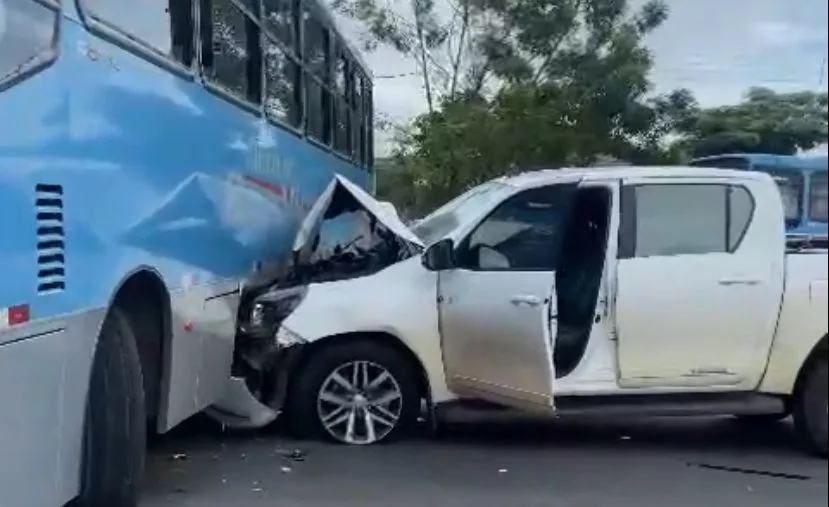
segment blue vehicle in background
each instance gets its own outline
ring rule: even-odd
[[[336,173],[367,189],[372,184],[372,82],[365,64],[337,30],[327,10],[311,0],[0,0],[0,212],[5,226],[0,245],[0,503],[5,507],[61,506],[75,498],[86,507],[135,506],[147,432],[164,432],[221,399],[231,369],[240,288],[258,268],[286,257],[301,219]]]
[[[787,232],[793,236],[811,236],[826,237],[828,233],[827,228],[827,156],[789,156],[762,154],[724,154],[691,160],[690,166],[742,169],[768,173],[777,181],[784,204],[786,215]]]

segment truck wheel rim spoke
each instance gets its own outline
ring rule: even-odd
[[[349,444],[362,445],[372,444],[385,438],[397,425],[401,416],[403,405],[403,397],[399,384],[393,375],[385,367],[369,361],[351,361],[340,366],[330,373],[322,384],[317,397],[317,410],[319,419],[323,427],[335,440]]]

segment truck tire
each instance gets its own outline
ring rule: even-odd
[[[829,400],[827,396],[827,384],[829,368],[826,358],[820,358],[812,363],[807,369],[794,399],[794,419],[796,432],[806,448],[822,457],[827,457],[827,410],[829,410]]]
[[[105,320],[96,347],[90,379],[83,438],[83,461],[81,475],[81,491],[77,503],[78,507],[136,507],[138,503],[138,484],[143,471],[146,448],[146,416],[142,372],[134,334],[127,319],[117,307],[112,307]]]
[[[407,433],[417,421],[420,409],[420,394],[415,370],[409,361],[394,349],[371,341],[354,341],[316,349],[293,378],[288,397],[286,414],[290,428],[301,437],[323,439],[346,445],[368,445],[392,441]],[[354,431],[349,437],[349,423]]]

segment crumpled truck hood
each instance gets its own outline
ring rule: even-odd
[[[330,182],[314,204],[302,223],[295,238],[293,245],[294,259],[300,263],[308,262],[314,251],[314,239],[319,232],[323,221],[347,212],[363,209],[394,234],[403,240],[419,247],[423,247],[423,243],[400,219],[395,208],[391,203],[378,201],[361,188],[343,176],[338,174]]]

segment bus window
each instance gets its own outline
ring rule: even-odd
[[[264,38],[263,50],[265,61],[265,77],[266,81],[265,96],[265,111],[268,118],[273,119],[298,129],[302,121],[302,102],[301,69],[298,63],[278,45],[270,40],[270,36]]]
[[[306,10],[304,14],[304,34],[305,42],[303,55],[307,66],[310,71],[316,75],[326,84],[328,84],[330,73],[330,51],[329,34],[327,28],[317,20],[316,13],[312,10]]]
[[[263,0],[263,18],[266,29],[273,33],[283,44],[295,51],[298,47],[299,21],[299,0]]]
[[[371,170],[374,166],[374,124],[373,93],[372,88],[370,83],[364,83],[363,97],[364,105],[364,119],[362,132],[363,140],[361,148],[363,151],[360,161],[366,167]]]
[[[327,28],[317,18],[317,12],[306,7],[303,17],[304,57],[306,68],[305,78],[307,103],[306,131],[309,136],[326,145],[332,144],[333,128],[333,120],[332,116],[334,101],[330,87],[331,79],[330,36]]]
[[[18,78],[32,67],[38,64],[44,55],[54,54],[53,47],[57,15],[55,11],[33,0],[1,0],[0,5],[0,60],[0,87],[9,82]]]
[[[825,223],[827,222],[827,172],[820,174],[813,174],[810,181],[810,211],[809,216],[810,220]]]
[[[206,78],[232,95],[250,102],[258,103],[261,97],[261,64],[258,26],[248,16],[245,12],[229,0],[209,0],[212,8],[209,12],[202,11],[202,16],[207,18],[202,25],[204,38],[202,55]]]
[[[752,169],[756,171],[764,172],[770,175],[777,183],[783,202],[786,222],[791,224],[793,222],[799,223],[802,213],[802,207],[804,188],[804,177],[802,173],[792,170],[783,171],[769,166],[755,165]]]
[[[351,154],[359,163],[363,163],[363,149],[361,149],[362,137],[362,132],[364,120],[363,115],[364,108],[363,101],[363,79],[360,71],[353,66],[351,79],[352,87],[351,93],[352,97],[351,101],[353,106],[352,113],[351,138]]]
[[[125,34],[129,38],[140,42],[157,52],[189,66],[193,53],[193,0],[150,0],[138,2],[131,0],[85,0],[81,5],[86,15]],[[167,31],[162,27],[168,27]]]
[[[351,101],[350,90],[351,82],[349,74],[350,70],[350,63],[346,51],[339,42],[335,60],[334,87],[336,92],[334,102],[334,110],[335,118],[334,127],[335,131],[334,136],[334,146],[337,151],[346,156],[350,156],[351,146],[350,131]]]

